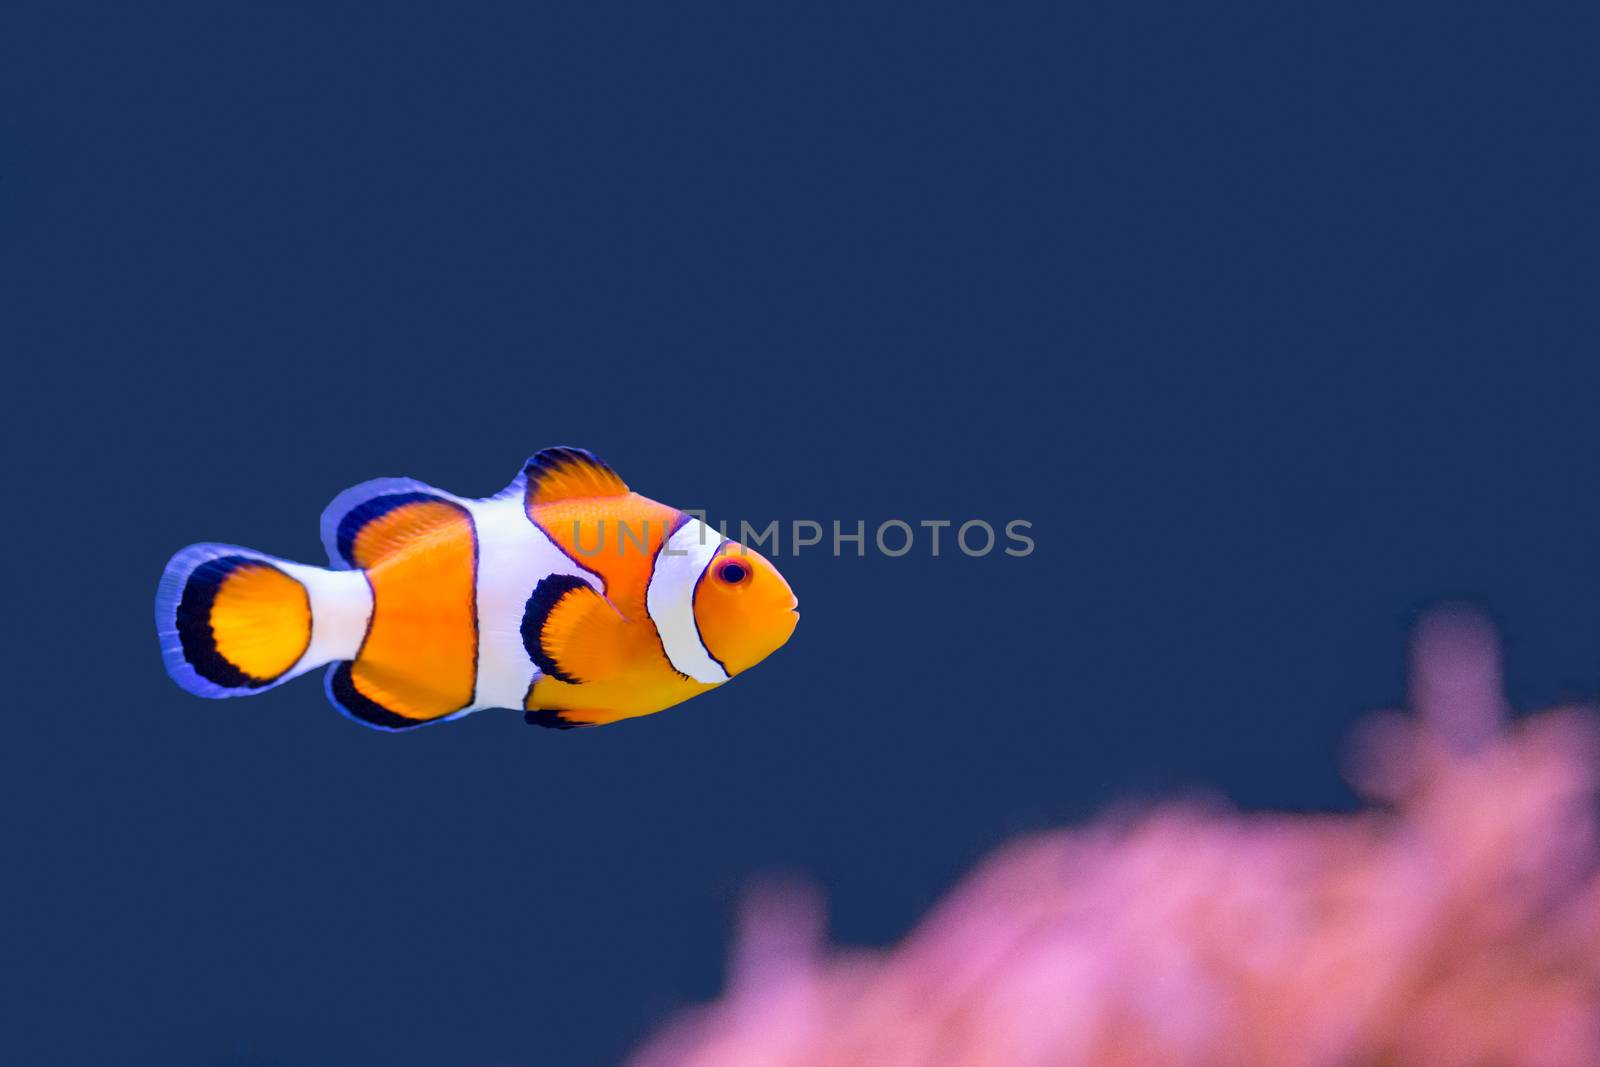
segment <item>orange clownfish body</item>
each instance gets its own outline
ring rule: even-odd
[[[167,669],[179,686],[206,697],[254,694],[326,664],[328,697],[344,714],[364,724],[391,732],[451,719],[485,708],[520,708],[529,723],[560,728],[601,724],[657,712],[712,688],[759,662],[786,642],[797,624],[796,598],[776,568],[761,555],[725,538],[696,518],[632,492],[610,468],[584,449],[554,448],[536,454],[506,491],[485,499],[463,499],[409,479],[376,479],[344,492],[325,511],[321,528],[333,567],[309,567],[230,545],[195,544],[170,560],[156,596],[157,625]]]

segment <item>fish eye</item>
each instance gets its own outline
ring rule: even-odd
[[[738,560],[724,560],[718,566],[716,572],[718,579],[729,586],[738,586],[748,581],[753,572],[751,567],[747,564]]]

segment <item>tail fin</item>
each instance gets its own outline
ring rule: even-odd
[[[337,572],[294,563],[232,545],[197,544],[178,552],[166,566],[156,596],[156,622],[167,673],[183,688],[200,696],[216,698],[256,694],[333,660],[353,659],[359,650],[371,612],[372,596],[362,571]]]

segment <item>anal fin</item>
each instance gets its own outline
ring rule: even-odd
[[[355,673],[357,664],[347,661],[334,664],[328,672],[325,688],[329,700],[345,716],[368,727],[393,732],[424,726],[458,717],[460,713],[418,717],[406,714],[398,707],[401,702],[373,687],[371,682],[361,682]]]

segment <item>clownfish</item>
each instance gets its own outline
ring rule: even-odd
[[[537,452],[505,491],[484,499],[465,499],[410,479],[382,477],[340,493],[323,513],[320,530],[332,567],[298,564],[237,546],[197,543],[176,554],[166,566],[156,597],[156,625],[167,672],[183,689],[210,698],[253,695],[327,664],[325,692],[339,712],[367,726],[392,732],[447,721],[490,707],[522,710],[528,723],[557,728],[598,725],[657,712],[714,688],[769,656],[788,640],[798,623],[797,598],[771,562],[686,513],[634,493],[611,468],[586,450],[562,447]]]

